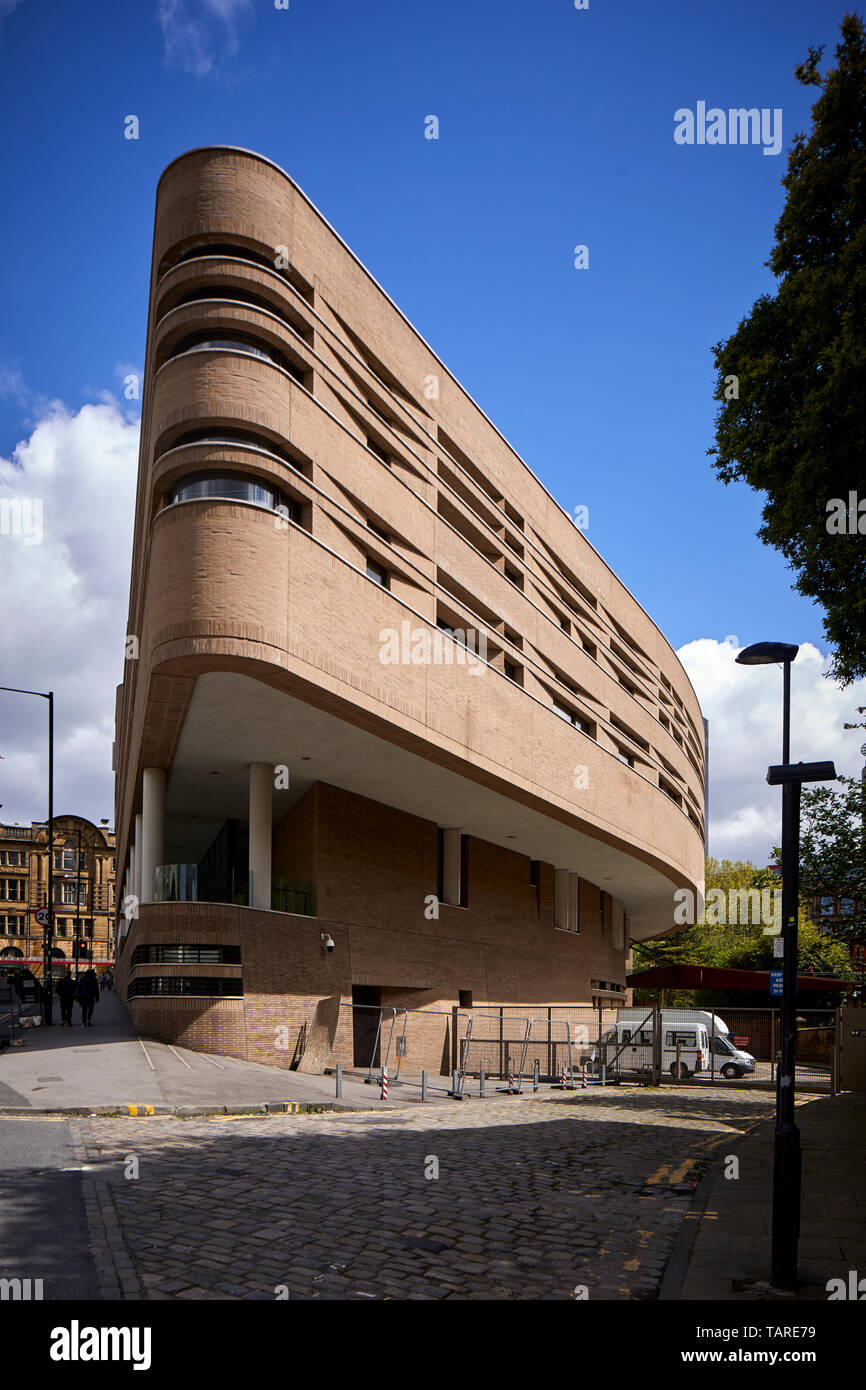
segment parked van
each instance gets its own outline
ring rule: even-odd
[[[738,1077],[755,1070],[755,1058],[736,1048],[731,1041],[728,1027],[722,1018],[708,1011],[661,1008],[660,1013],[662,1032],[662,1066],[676,1078],[677,1072],[677,1044],[679,1048],[680,1077],[713,1070],[727,1078]],[[616,1025],[601,1040],[605,1044],[608,1064],[624,1070],[650,1071],[652,1066],[652,1010],[650,1006],[638,1006],[619,1011]],[[622,1043],[626,1044],[614,1063],[614,1057]]]
[[[710,1038],[706,1020],[711,1016],[695,1011],[661,1009],[660,1014],[662,1037],[662,1067],[675,1077],[685,1078],[710,1069]],[[653,1061],[653,1016],[651,1007],[620,1010],[616,1024],[601,1039],[605,1065],[619,1071],[651,1072]]]

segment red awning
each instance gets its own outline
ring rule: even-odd
[[[629,975],[626,982],[628,988],[659,989],[749,990],[769,993],[770,972],[692,965],[677,964],[652,968]],[[847,992],[855,988],[854,982],[806,974],[798,976],[798,992]]]

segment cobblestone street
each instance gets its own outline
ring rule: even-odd
[[[501,1098],[389,1112],[234,1118],[94,1118],[75,1121],[79,1160],[90,1167],[83,1185],[103,1296],[154,1299],[377,1299],[654,1298],[697,1180],[745,1132],[774,1112],[770,1093],[679,1088],[675,1091],[588,1091],[555,1099]]]

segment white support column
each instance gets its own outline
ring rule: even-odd
[[[140,890],[138,895],[140,903],[152,903],[154,899],[154,883],[155,869],[164,862],[165,785],[166,774],[163,768],[144,768],[143,776],[141,827],[142,835],[140,846],[136,847],[136,874],[139,880]]]
[[[141,853],[143,842],[143,817],[140,813],[135,816],[134,825],[134,868],[132,878],[132,892],[141,902]]]
[[[563,930],[568,930],[568,869],[555,868],[555,893],[554,897],[555,915],[555,926]]]
[[[460,905],[461,873],[461,828],[445,828],[443,834],[443,901],[453,905]]]
[[[579,915],[579,874],[575,872],[569,872],[568,879],[568,906],[569,930],[578,934],[580,928]]]
[[[252,879],[252,907],[271,910],[272,846],[272,799],[274,783],[274,768],[272,764],[254,763],[249,766],[249,868]]]

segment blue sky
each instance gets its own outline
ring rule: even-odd
[[[155,188],[161,170],[176,154],[200,144],[227,143],[258,150],[289,171],[566,510],[589,506],[588,537],[677,647],[736,634],[741,644],[768,637],[810,643],[825,655],[820,609],[793,592],[785,562],[755,539],[761,500],[743,486],[717,483],[707,458],[715,413],[711,349],[774,283],[767,267],[791,138],[808,127],[815,92],[792,77],[812,43],[834,48],[847,5],[830,0],[708,5],[595,1],[579,12],[571,0],[376,0],[292,0],[286,12],[269,0],[144,0],[136,4],[0,0],[0,134],[8,215],[0,223],[3,313],[0,329],[0,457],[12,459],[55,401],[70,415],[114,398],[126,433],[134,420],[119,390],[123,367],[143,359]],[[677,146],[673,112],[701,101],[709,106],[783,109],[782,154],[765,156],[760,146]],[[124,117],[139,117],[140,139],[123,139]],[[589,270],[572,265],[576,244],[589,246]],[[424,139],[425,116],[439,117],[440,139]],[[118,552],[129,544],[121,526],[103,545]]]

